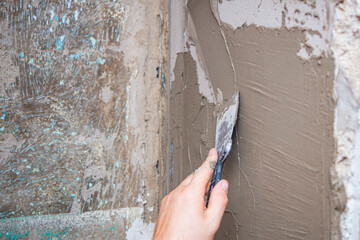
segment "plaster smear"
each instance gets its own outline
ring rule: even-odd
[[[199,87],[200,94],[201,94],[207,98],[208,102],[212,103],[216,102],[215,98],[215,94],[212,86],[210,81],[209,80],[205,71],[201,65],[200,59],[199,59],[196,51],[196,47],[192,44],[189,49],[192,57],[196,63],[196,70]]]
[[[313,38],[318,41],[313,35],[325,37],[314,30],[305,31],[308,25],[292,25],[285,13],[291,9],[287,0],[287,7],[280,3],[276,5],[276,11],[280,8],[279,20],[275,16],[268,16],[266,20],[281,23],[268,28],[251,23],[231,26],[216,19],[217,13],[213,14],[209,1],[201,1],[189,0],[187,4],[188,12],[196,34],[192,33],[188,36],[195,44],[197,55],[214,89],[220,88],[225,101],[238,90],[240,91],[240,114],[233,138],[233,149],[225,165],[223,177],[230,181],[229,202],[224,218],[216,239],[336,239],[339,235],[337,227],[337,218],[332,216],[333,208],[342,209],[341,201],[336,205],[333,200],[330,181],[330,167],[334,159],[335,146],[333,137],[334,103],[332,98],[334,65],[334,60],[318,46],[315,50],[319,53],[310,52],[306,61],[299,57],[299,43],[306,44],[307,38]],[[216,117],[220,102],[211,103],[199,90],[198,76],[194,55],[189,51],[177,54],[174,70],[174,79],[170,100],[171,117],[170,134],[172,138],[173,154],[173,187],[198,167],[205,158],[208,150],[214,146],[214,136]],[[241,1],[223,1],[218,7],[221,15],[221,4],[232,4],[234,10]],[[256,9],[270,9],[270,2],[264,0]],[[313,11],[323,5],[312,6]],[[249,20],[250,10],[243,10],[247,14]],[[339,186],[339,199],[343,195]],[[316,22],[308,20],[318,26]]]

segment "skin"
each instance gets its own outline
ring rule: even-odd
[[[210,184],[210,180],[214,170],[217,160],[217,154],[216,149],[211,149],[206,160],[196,172],[189,176],[175,189],[162,199],[159,215],[154,232],[154,240],[186,240],[190,239],[195,240],[209,240],[213,239],[215,234],[219,227],[228,201],[227,195],[229,183],[225,180],[221,180],[214,188],[211,194],[208,208],[205,207],[205,197],[208,192]]]

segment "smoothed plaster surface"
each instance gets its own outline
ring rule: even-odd
[[[201,1],[188,1],[185,22],[185,42],[179,41],[174,43],[183,44],[183,50],[172,55],[176,60],[174,64],[170,104],[171,114],[170,118],[171,144],[173,151],[172,161],[173,187],[198,167],[205,158],[208,150],[214,146],[214,136],[215,122],[218,107],[230,97],[236,90],[240,90],[240,114],[233,138],[233,149],[225,165],[224,176],[230,181],[229,202],[217,239],[340,239],[338,216],[345,205],[343,184],[339,181],[335,185],[336,173],[330,176],[331,166],[334,162],[336,153],[333,128],[335,103],[333,99],[333,88],[335,65],[330,49],[331,31],[330,11],[332,6],[324,1],[292,1],[280,2],[275,10],[276,1],[261,1],[254,7],[256,1]],[[200,86],[203,81],[210,81],[216,101],[210,102],[208,96],[202,93]],[[262,18],[255,14],[263,14],[264,22],[259,22]],[[202,67],[202,74],[198,74],[198,66]],[[249,9],[243,10],[243,5],[248,5]],[[205,79],[197,79],[205,74]],[[245,19],[240,21],[237,17]]]

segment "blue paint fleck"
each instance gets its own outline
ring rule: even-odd
[[[53,10],[50,10],[50,23],[51,25],[53,18],[54,20],[55,14]]]
[[[56,41],[56,45],[58,51],[59,50],[63,49],[65,37],[65,35],[62,35],[59,40]]]
[[[171,165],[170,172],[171,178],[171,182],[173,182],[173,173],[174,159],[173,142],[172,144],[171,142]]]
[[[95,48],[96,47],[96,43],[97,41],[94,37],[90,37],[90,43],[92,48]]]
[[[6,117],[6,112],[5,110],[2,116],[1,115],[1,120],[3,120],[4,121]]]
[[[120,166],[120,161],[117,161],[115,164],[115,165],[118,169]]]
[[[79,16],[79,11],[77,10],[75,10],[74,15],[74,20],[77,21]]]
[[[54,131],[53,130],[52,134],[57,135],[63,135],[63,133],[58,129]]]
[[[103,65],[104,64],[106,60],[102,58],[98,57],[96,61],[90,62],[91,65],[97,63]]]
[[[66,18],[67,14],[63,14],[65,15],[62,17],[62,23],[65,23],[67,21]]]
[[[85,53],[79,53],[75,54],[71,54],[70,56],[70,59],[79,59],[80,57],[85,55]]]
[[[162,91],[164,94],[164,92],[166,88],[166,79],[165,74],[162,73],[161,75],[162,81]]]
[[[6,239],[15,240],[25,237],[27,237],[29,235],[30,231],[28,231],[22,234],[20,233],[13,233],[9,232],[3,233],[5,232],[0,232],[0,239],[5,236]]]
[[[41,240],[50,239],[62,239],[62,237],[67,235],[70,231],[64,231],[68,229],[69,228],[65,228],[64,230],[60,232],[60,231],[55,232],[51,231],[48,231],[42,234],[41,239]],[[39,232],[38,233],[39,235]]]

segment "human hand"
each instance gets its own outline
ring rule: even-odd
[[[209,240],[213,239],[215,234],[219,227],[228,201],[227,193],[229,184],[226,180],[221,180],[213,189],[207,209],[205,205],[205,197],[209,190],[210,184],[210,180],[217,162],[217,153],[216,149],[211,149],[206,160],[197,171],[188,177],[175,189],[162,199],[158,220],[156,224],[153,240]]]

